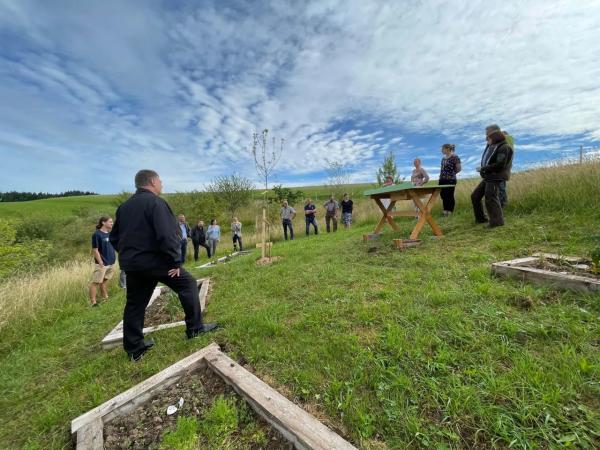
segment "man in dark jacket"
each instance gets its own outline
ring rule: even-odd
[[[476,223],[483,223],[488,222],[483,209],[482,200],[485,196],[485,204],[489,218],[489,227],[491,228],[504,225],[503,213],[499,197],[500,184],[509,179],[512,165],[513,151],[511,147],[506,140],[505,136],[497,125],[491,125],[486,128],[486,135],[487,145],[482,156],[481,165],[478,170],[483,179],[473,192],[471,197]]]
[[[205,248],[209,259],[211,256],[210,247],[206,243],[206,232],[203,221],[199,221],[197,225],[191,230],[191,237],[194,249],[194,260],[198,262],[199,254],[199,247],[201,246]]]
[[[216,328],[217,324],[203,324],[197,284],[194,278],[181,267],[181,238],[177,221],[167,202],[159,197],[162,190],[162,183],[157,173],[151,170],[140,170],[135,177],[136,193],[121,205],[117,210],[114,224],[110,234],[110,240],[114,248],[118,250],[120,267],[126,271],[127,281],[127,298],[123,319],[123,347],[133,361],[138,361],[148,349],[155,345],[152,340],[145,341],[143,334],[145,311],[157,283],[161,282],[177,293],[185,313],[186,335],[191,338]]]

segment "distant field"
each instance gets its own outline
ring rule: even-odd
[[[5,218],[27,218],[43,216],[46,217],[63,217],[77,215],[87,212],[93,212],[113,214],[116,208],[114,201],[117,195],[96,195],[94,196],[78,196],[38,200],[23,202],[16,202],[0,203],[0,217]],[[331,188],[324,186],[308,186],[304,187],[295,187],[291,188],[294,192],[298,190],[302,191],[307,196],[311,196],[323,200],[330,195]],[[346,186],[346,190],[353,196],[360,196],[364,190],[371,188],[373,184],[352,184]],[[262,190],[255,190],[255,198],[261,198]],[[164,196],[168,199],[169,193]]]
[[[0,217],[5,218],[26,218],[43,216],[46,217],[59,217],[72,216],[84,211],[96,211],[102,213],[112,213],[117,208],[114,204],[115,195],[97,195],[93,196],[78,196],[46,199],[23,202],[16,202],[0,203]]]

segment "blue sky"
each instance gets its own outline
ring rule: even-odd
[[[441,143],[453,142],[463,161],[465,177],[473,174],[484,145],[483,128],[494,121],[516,137],[516,169],[575,155],[580,146],[600,146],[600,2],[593,0],[477,1],[473,0],[382,2],[358,0],[301,2],[273,1],[52,1],[0,0],[0,190],[49,191],[84,188],[105,194],[131,189],[133,176],[139,168],[153,168],[161,174],[167,191],[200,189],[215,176],[236,172],[257,180],[250,151],[252,132],[266,128],[287,142],[274,179],[290,186],[325,182],[327,160],[347,163],[355,182],[372,182],[385,153],[393,150],[401,174],[408,175],[413,157],[420,156],[433,178],[438,176]]]

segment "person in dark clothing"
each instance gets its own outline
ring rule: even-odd
[[[507,186],[508,179],[502,181],[499,185],[499,199],[503,210],[508,203]],[[513,151],[513,159],[514,161],[515,151],[514,137],[510,135],[507,131],[503,131],[504,136],[505,135],[507,143],[509,144]]]
[[[502,181],[508,180],[512,165],[513,151],[511,147],[507,142],[505,136],[497,125],[491,125],[486,128],[486,135],[487,145],[482,155],[481,166],[477,169],[483,179],[471,194],[471,197],[476,223],[483,223],[488,222],[483,209],[482,200],[485,196],[485,205],[489,218],[489,222],[488,227],[492,228],[504,225],[504,220],[503,213],[499,197],[499,186]]]
[[[162,191],[162,183],[157,173],[151,170],[140,170],[135,177],[136,193],[117,208],[114,225],[110,233],[110,241],[119,254],[120,267],[126,271],[127,281],[126,303],[123,318],[123,346],[132,361],[138,361],[155,343],[151,340],[145,341],[143,331],[146,308],[157,283],[161,282],[177,293],[185,313],[186,334],[189,339],[216,328],[217,324],[203,324],[196,280],[181,267],[181,235],[177,221],[168,203],[159,196]]]
[[[207,257],[210,258],[211,256],[210,248],[206,243],[206,234],[204,225],[204,221],[199,221],[197,225],[191,230],[191,237],[194,249],[194,260],[198,262],[199,254],[199,247],[201,246],[205,248],[207,252]]]
[[[191,231],[189,226],[187,223],[183,214],[181,214],[178,216],[181,244],[180,242],[181,248],[181,259],[183,265],[186,261],[188,238],[190,237]]]
[[[341,202],[342,218],[342,222],[344,225],[345,229],[349,229],[352,223],[353,206],[353,202],[347,193],[345,193]]]
[[[316,207],[310,198],[306,200],[304,208],[305,217],[306,233],[307,237],[309,235],[310,225],[312,224],[314,228],[314,234],[317,235],[318,233],[318,227],[315,215],[317,212]]]
[[[444,144],[441,149],[443,154],[438,185],[449,185],[449,187],[444,187],[440,193],[443,203],[443,215],[448,216],[454,212],[455,204],[455,200],[454,195],[457,182],[457,175],[461,170],[461,162],[459,157],[455,153],[455,144]]]

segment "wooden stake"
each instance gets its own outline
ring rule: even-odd
[[[262,214],[262,241],[261,254],[261,258],[264,259],[266,255],[266,211],[265,207],[263,207]]]

